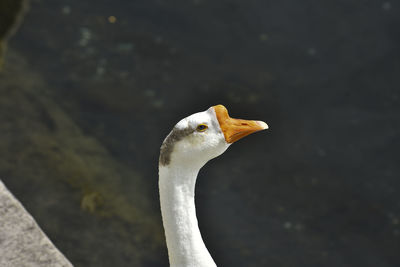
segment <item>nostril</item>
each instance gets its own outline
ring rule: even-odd
[[[241,125],[246,126],[249,124],[242,122]]]

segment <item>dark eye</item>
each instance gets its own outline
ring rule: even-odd
[[[201,132],[205,131],[208,127],[206,124],[199,124],[196,129],[197,131]]]

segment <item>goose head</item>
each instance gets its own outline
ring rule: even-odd
[[[226,108],[222,105],[217,105],[211,107],[205,111],[193,114],[183,119],[177,123],[162,144],[159,163],[163,167],[168,167],[172,165],[194,166],[200,168],[208,161],[222,154],[231,144],[252,133],[269,128],[265,122],[252,120],[235,119],[230,117]]]

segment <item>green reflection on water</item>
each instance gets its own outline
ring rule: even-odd
[[[0,162],[1,176],[7,184],[23,193],[19,197],[53,241],[68,256],[74,253],[81,253],[88,258],[73,264],[96,264],[96,253],[105,253],[97,248],[93,252],[92,242],[100,246],[108,246],[101,237],[107,230],[93,228],[81,220],[91,220],[95,223],[99,222],[112,229],[109,237],[124,236],[124,240],[113,245],[126,251],[130,260],[121,259],[122,263],[126,261],[139,264],[144,260],[153,258],[164,245],[164,238],[158,211],[151,208],[150,196],[146,195],[145,185],[142,181],[142,175],[130,167],[125,166],[114,159],[97,139],[91,136],[85,135],[65,111],[60,108],[52,99],[49,87],[38,74],[28,69],[24,60],[10,50],[10,59],[0,85],[0,131],[3,135],[0,139],[0,156],[5,160]],[[57,236],[69,239],[69,244],[57,244]],[[71,250],[78,242],[85,252]],[[59,190],[60,186],[68,190]],[[67,236],[59,232],[67,232]]]

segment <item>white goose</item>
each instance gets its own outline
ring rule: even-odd
[[[197,220],[194,199],[196,178],[200,169],[207,161],[220,155],[228,148],[230,144],[252,133],[269,128],[265,122],[230,118],[225,107],[221,105],[216,105],[203,112],[196,113],[181,120],[176,125],[164,141],[161,147],[159,162],[159,186],[161,210],[167,245],[170,264],[171,267],[211,267],[216,266],[202,239]]]

